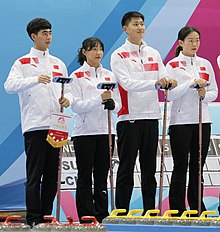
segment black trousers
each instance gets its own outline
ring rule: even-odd
[[[198,165],[199,143],[199,124],[192,124],[190,125],[174,125],[169,127],[169,131],[171,147],[174,164],[171,181],[169,196],[170,209],[175,209],[179,210],[179,216],[186,210],[185,202],[186,190],[186,179],[187,169],[189,166],[189,171],[188,192],[187,197],[189,206],[191,210],[198,210]],[[202,126],[202,168],[203,168],[208,151],[210,140],[211,127],[210,123],[204,123]],[[203,200],[201,203],[201,209],[202,211],[206,210]],[[203,177],[201,185],[203,191]]]
[[[155,180],[156,164],[156,155],[158,143],[158,120],[138,120],[134,121],[122,121],[117,123],[118,147],[118,153],[120,161],[117,174],[116,189],[116,207],[119,209],[126,209],[128,212],[134,183],[134,168],[137,156],[139,150],[139,158],[141,173],[141,186],[144,212],[150,209],[155,209],[156,178]]]
[[[81,217],[84,216],[95,216],[99,222],[109,215],[108,210],[108,202],[107,181],[110,162],[109,150],[109,146],[108,135],[91,135],[89,136],[82,136],[74,137],[73,140],[76,158],[77,167],[78,171],[78,175],[76,193],[76,202],[78,215],[81,222],[82,222]],[[116,136],[112,135],[113,145],[114,150],[114,140]],[[92,184],[92,174],[94,182]],[[95,187],[93,191],[92,185]]]
[[[26,216],[27,222],[30,226],[34,222],[37,224],[43,221],[43,215],[49,215],[52,213],[53,203],[56,194],[57,188],[57,175],[58,171],[59,149],[52,147],[46,140],[48,130],[40,130],[38,131],[25,132],[24,136],[25,140],[26,164],[26,174],[27,178],[26,187],[26,204],[27,212]]]

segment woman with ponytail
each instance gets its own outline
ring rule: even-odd
[[[110,90],[98,89],[97,84],[105,82],[116,82],[114,75],[112,72],[102,67],[101,62],[104,51],[104,45],[100,39],[96,38],[88,38],[83,41],[82,46],[79,50],[78,55],[78,62],[82,66],[70,75],[73,79],[71,86],[74,99],[71,107],[74,113],[74,127],[72,137],[75,151],[78,174],[76,193],[76,202],[77,210],[80,221],[82,216],[95,216],[98,221],[100,222],[109,215],[108,210],[107,178],[110,164],[108,134],[108,116],[107,109],[113,111],[117,111],[118,105],[115,99],[115,91]],[[115,130],[113,120],[111,124],[112,138],[112,143],[114,146]]]
[[[202,98],[202,159],[201,163],[203,168],[208,151],[210,139],[211,127],[211,119],[208,106],[208,103],[214,101],[218,95],[218,91],[216,83],[215,76],[211,63],[207,60],[196,55],[196,53],[200,46],[200,34],[199,30],[191,26],[186,26],[181,29],[178,34],[178,46],[176,49],[176,57],[167,63],[166,68],[170,76],[178,81],[178,86],[169,92],[169,100],[172,102],[170,120],[169,131],[171,147],[174,164],[173,172],[172,173],[169,197],[170,208],[173,209],[179,210],[179,216],[186,210],[185,199],[186,192],[187,168],[189,169],[188,186],[187,198],[189,206],[191,210],[198,210],[198,166],[199,144],[199,99]],[[204,203],[201,196],[201,211],[206,210]],[[203,177],[202,179],[201,188],[203,193]],[[194,86],[198,88],[191,88]]]

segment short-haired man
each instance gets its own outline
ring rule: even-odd
[[[124,32],[127,33],[128,37],[123,45],[114,51],[111,57],[111,68],[116,77],[118,82],[122,105],[121,109],[118,113],[117,133],[118,139],[118,153],[120,162],[117,174],[116,189],[116,208],[125,209],[128,211],[134,183],[134,167],[139,150],[139,157],[141,172],[141,185],[144,214],[147,210],[155,208],[156,181],[155,177],[156,167],[156,156],[158,141],[158,120],[161,116],[158,97],[157,86],[164,88],[168,86],[176,87],[176,81],[169,79],[160,55],[158,51],[148,46],[143,39],[145,31],[144,16],[138,12],[128,12],[123,17],[121,22]]]
[[[27,30],[28,34],[33,41],[34,45],[28,54],[16,60],[10,71],[9,75],[4,85],[5,89],[8,93],[18,93],[21,113],[21,121],[22,131],[24,138],[26,157],[26,173],[27,177],[26,188],[26,206],[27,210],[26,217],[27,222],[31,227],[35,224],[43,222],[43,216],[52,214],[53,203],[57,189],[57,177],[58,167],[59,149],[51,146],[46,140],[50,123],[52,112],[60,112],[60,105],[67,107],[70,105],[71,93],[65,93],[65,97],[61,99],[61,85],[52,82],[52,77],[57,76],[68,76],[65,64],[59,59],[49,54],[48,49],[50,45],[52,37],[51,25],[48,20],[41,18],[36,18],[29,22],[27,26]]]

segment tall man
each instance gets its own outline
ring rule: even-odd
[[[111,68],[116,77],[118,82],[122,105],[121,109],[118,113],[117,133],[118,139],[118,153],[120,162],[117,174],[116,189],[116,207],[119,208],[129,210],[129,206],[133,188],[134,180],[133,176],[134,172],[134,167],[138,152],[139,150],[139,157],[141,172],[141,189],[142,191],[144,214],[147,210],[155,208],[155,204],[156,182],[155,178],[156,166],[156,154],[158,142],[158,120],[161,116],[158,97],[157,86],[164,88],[168,86],[176,87],[176,81],[166,78],[168,77],[160,55],[158,51],[148,46],[143,39],[145,30],[144,17],[140,12],[128,12],[122,17],[121,24],[125,33],[127,33],[128,37],[123,45],[114,51],[111,57]]]
[[[22,131],[24,138],[26,157],[26,173],[27,177],[26,188],[26,204],[27,212],[26,216],[27,222],[31,227],[43,221],[43,215],[47,215],[52,213],[53,202],[57,191],[57,179],[58,165],[59,149],[53,147],[46,141],[52,112],[60,112],[60,105],[68,107],[72,98],[70,93],[66,93],[64,98],[60,99],[61,89],[61,85],[51,82],[52,76],[68,76],[65,64],[59,59],[49,54],[48,49],[50,45],[52,37],[51,25],[48,20],[41,18],[36,18],[29,22],[27,26],[27,33],[33,41],[34,45],[28,54],[16,60],[10,71],[9,75],[4,85],[5,89],[8,93],[18,93],[21,113],[21,121]]]

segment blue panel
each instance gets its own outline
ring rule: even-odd
[[[7,211],[8,210],[24,210],[25,208],[25,181],[27,180],[23,179],[16,182],[6,185],[0,187],[0,209],[3,210]]]
[[[145,24],[146,28],[148,27],[160,11],[163,7],[167,0],[146,0],[142,7],[136,11],[140,11],[145,17]],[[121,32],[120,33],[116,41],[115,40],[113,44],[112,43],[110,49],[105,51],[106,56],[104,58],[102,62],[102,63],[106,68],[110,69],[110,56],[113,51],[124,43],[127,36],[123,31],[120,24],[121,20],[121,18],[118,18],[118,24],[114,25],[117,26],[117,31],[115,26],[110,28],[114,28],[110,31],[112,32],[113,31],[114,33],[119,30]],[[108,39],[106,42],[108,43],[112,41]],[[129,8],[128,11],[132,9],[133,11],[133,8]],[[113,37],[111,36],[113,35],[109,35],[109,38]],[[119,16],[122,17],[123,13]]]
[[[21,131],[20,125],[18,125],[8,138],[0,145],[1,162],[0,169],[0,174],[1,176],[4,172],[23,152],[24,151],[23,138]]]
[[[121,18],[126,12],[131,10],[135,11],[139,11],[139,10],[143,5],[146,1],[146,0],[131,1],[129,0],[124,0],[119,2],[103,23],[96,32],[95,32],[93,36],[101,39],[105,45],[105,54],[107,53],[121,34],[122,33],[122,29],[120,24],[121,20]],[[79,66],[77,63],[77,56],[69,66],[68,68],[68,72],[71,73]]]

